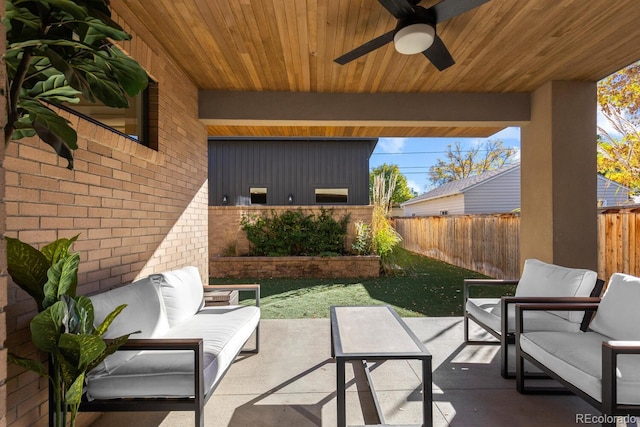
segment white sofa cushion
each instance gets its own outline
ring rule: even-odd
[[[614,273],[611,277],[607,288],[604,293],[598,309],[590,327],[594,331],[607,336],[615,340],[634,341],[640,341],[640,310],[637,308],[640,301],[640,278],[620,273]]]
[[[610,340],[610,337],[604,336],[595,332],[579,333],[561,332],[528,332],[521,335],[520,341],[521,349],[550,369],[562,378],[585,392],[598,401],[602,402],[602,387],[601,383],[602,373],[601,359],[602,355],[602,342]],[[618,386],[618,404],[640,404],[640,355],[619,355],[618,360],[617,382]]]
[[[114,338],[134,331],[141,330],[134,338],[148,338],[162,335],[170,328],[163,310],[158,289],[148,277],[127,285],[89,297],[93,303],[95,324],[100,324],[118,305],[127,304],[126,308],[116,317],[105,334],[104,338]]]
[[[526,259],[524,265],[523,272],[516,288],[515,297],[589,297],[597,281],[597,272],[585,269],[569,268],[543,262],[536,259]],[[555,314],[575,323],[581,323],[584,316],[584,312],[554,311]]]
[[[193,396],[194,385],[193,366],[193,352],[187,351],[172,352],[156,351],[144,351],[120,366],[111,375],[87,379],[87,395],[89,399],[105,399],[125,397],[176,397]],[[216,384],[255,329],[259,321],[260,309],[253,306],[224,306],[222,307],[206,307],[198,313],[170,330],[163,338],[204,338],[204,388],[206,393]]]
[[[116,317],[104,335],[104,338],[113,338],[137,331],[131,338],[151,338],[160,336],[168,331],[169,325],[163,308],[158,290],[148,277],[134,282],[128,285],[98,294],[90,297],[94,308],[95,326],[99,325],[116,307],[122,304],[127,304],[126,308]],[[121,351],[106,358],[99,366],[92,370],[91,375],[100,375],[110,372],[124,362],[135,355],[136,351]]]
[[[495,331],[501,332],[501,300],[496,298],[468,298],[466,306],[466,311],[479,321],[486,325]],[[556,315],[552,312],[540,311],[530,311],[525,313],[524,317],[527,330],[563,331],[576,332],[580,329],[580,324],[566,321],[566,319]],[[509,332],[515,332],[515,304],[509,304],[508,322]]]
[[[158,286],[164,305],[169,325],[172,327],[191,317],[203,307],[204,303],[203,286],[199,271],[196,267],[190,266],[176,270],[169,271],[149,276],[152,281]]]

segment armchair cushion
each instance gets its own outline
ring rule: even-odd
[[[591,330],[616,340],[636,341],[640,341],[640,310],[638,310],[638,303],[640,300],[640,278],[620,273],[615,273],[611,277],[607,288],[603,296],[595,317],[590,326]]]
[[[602,343],[611,339],[595,332],[536,332],[524,332],[520,338],[520,347],[527,353],[567,381],[585,392],[598,401],[602,402]],[[640,355],[619,355],[618,360],[617,382],[618,386],[618,404],[640,404]]]
[[[501,299],[497,298],[468,298],[466,306],[466,311],[481,322],[493,329],[495,331],[501,331]],[[580,326],[578,323],[568,322],[565,318],[555,315],[554,312],[540,311],[532,311],[525,314],[527,328],[533,330],[553,330],[573,332],[577,332]],[[515,304],[509,304],[508,332],[515,332]]]
[[[546,263],[536,259],[526,259],[523,272],[516,288],[515,297],[589,297],[597,281],[597,273],[592,270],[571,268]],[[575,323],[581,323],[585,313],[579,312],[553,311],[556,315]]]

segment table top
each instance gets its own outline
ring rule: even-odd
[[[389,306],[331,306],[330,315],[334,349],[336,357],[359,358],[423,358],[432,357],[426,348],[394,310]]]

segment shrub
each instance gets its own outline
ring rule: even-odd
[[[359,255],[369,255],[373,253],[371,245],[371,226],[360,220],[355,223],[355,236],[352,248],[355,253]]]
[[[271,211],[271,216],[247,215],[243,216],[241,223],[242,230],[246,232],[247,238],[251,244],[251,255],[266,256],[311,256],[326,253],[344,254],[344,242],[350,217],[349,213],[337,221],[333,217],[333,211],[322,209],[318,215],[304,213],[299,209],[295,211],[290,210],[279,214],[275,211]]]
[[[372,233],[371,244],[373,251],[383,259],[392,252],[395,247],[403,240],[390,223],[383,208],[379,206],[375,206],[373,212]]]
[[[390,223],[388,218],[391,198],[396,184],[397,175],[395,174],[390,177],[388,183],[382,175],[378,175],[374,176],[372,195],[373,211],[371,229],[371,248],[372,252],[380,256],[382,269],[385,273],[389,274],[395,270],[395,263],[393,259],[393,252],[402,239]]]

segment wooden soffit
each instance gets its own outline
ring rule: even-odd
[[[640,8],[637,0],[493,0],[473,10],[437,25],[438,33],[454,57],[456,64],[440,73],[422,55],[406,56],[398,54],[390,44],[343,66],[334,63],[333,59],[371,39],[394,28],[396,21],[377,1],[276,0],[231,0],[111,0],[113,10],[140,35],[150,34],[155,48],[173,59],[200,89],[221,92],[279,92],[325,94],[529,93],[551,80],[597,81],[640,58]],[[281,123],[264,128],[258,124],[218,123],[207,126],[211,135],[291,135],[300,134],[320,136],[461,136],[491,133],[495,128],[452,125],[418,127],[413,123],[376,124],[371,121],[365,124]],[[428,7],[437,1],[424,0],[419,4]]]

